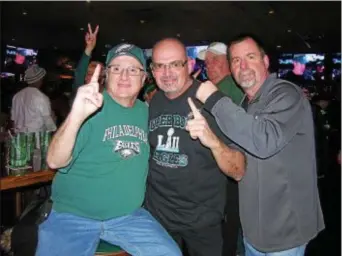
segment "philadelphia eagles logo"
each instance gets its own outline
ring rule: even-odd
[[[113,152],[118,153],[120,154],[121,158],[126,159],[130,158],[140,153],[140,144],[139,142],[135,142],[123,141],[117,140],[115,143],[113,150]]]
[[[120,46],[116,49],[115,53],[120,54],[118,53],[125,52],[126,52],[132,49],[134,46],[130,44],[124,44]]]

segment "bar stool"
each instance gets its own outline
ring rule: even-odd
[[[95,256],[129,256],[129,254],[121,249],[120,247],[116,246],[106,242],[106,241],[101,240],[98,246],[96,251]]]

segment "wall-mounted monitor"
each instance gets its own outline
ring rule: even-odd
[[[301,76],[301,79],[308,81],[320,81],[325,80],[325,54],[315,53],[287,53],[279,56],[278,61],[279,66],[278,69],[278,77],[281,78],[286,79],[296,74],[296,76]]]
[[[18,77],[18,80],[23,80],[23,75],[26,69],[31,65],[36,63],[36,59],[38,54],[38,50],[28,48],[18,47],[10,45],[6,45],[6,49],[5,56],[3,72],[2,71],[1,77],[9,77],[13,76]]]

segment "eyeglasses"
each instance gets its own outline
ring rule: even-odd
[[[179,70],[183,68],[187,63],[187,60],[183,61],[182,60],[178,60],[167,64],[157,63],[151,63],[151,69],[156,72],[160,72],[164,70],[166,67],[172,70]]]
[[[125,70],[129,76],[139,76],[141,73],[142,72],[145,70],[137,67],[132,66],[125,68],[120,67],[122,66],[116,65],[111,65],[106,68],[113,74],[120,74]]]

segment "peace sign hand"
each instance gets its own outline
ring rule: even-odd
[[[95,48],[97,39],[97,35],[99,31],[99,25],[97,25],[94,32],[93,32],[90,24],[88,22],[88,31],[85,36],[86,50],[87,55],[90,55],[94,48]]]
[[[197,108],[193,102],[191,98],[188,98],[188,103],[193,114],[194,119],[190,120],[187,122],[186,129],[189,133],[192,139],[199,139],[202,144],[207,147],[211,149],[212,149],[219,146],[219,141],[215,134],[213,133],[208,124],[206,120]]]
[[[97,65],[93,75],[89,83],[78,88],[76,96],[71,111],[74,117],[78,119],[83,122],[85,119],[101,107],[103,103],[103,95],[99,91],[99,85],[98,81],[101,71],[101,66]]]

